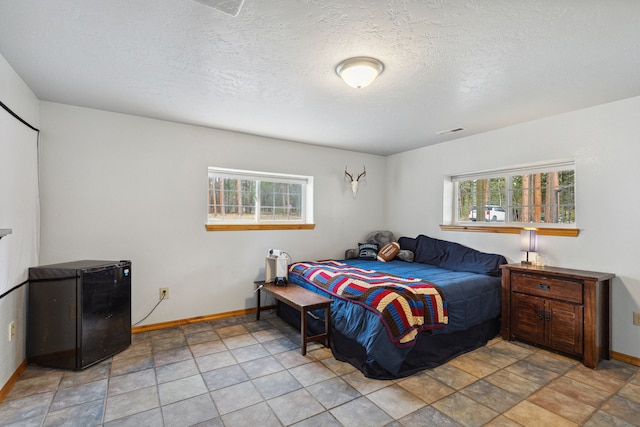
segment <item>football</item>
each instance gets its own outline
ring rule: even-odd
[[[391,242],[384,246],[378,251],[377,258],[378,261],[385,262],[392,260],[398,253],[400,249],[400,245],[396,242]]]

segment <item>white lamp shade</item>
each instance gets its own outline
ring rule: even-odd
[[[521,230],[520,251],[532,252],[536,252],[537,242],[537,235],[535,230],[525,230]]]
[[[336,73],[350,86],[356,88],[363,88],[371,84],[384,69],[383,63],[373,58],[359,57],[355,58],[351,58],[341,62],[336,69]]]

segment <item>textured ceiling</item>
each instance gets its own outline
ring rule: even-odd
[[[0,52],[40,99],[74,105],[385,155],[438,143],[542,117],[640,95],[640,2],[635,0],[393,0],[387,1],[297,0],[0,0]],[[348,87],[335,75],[335,65],[351,56],[372,56],[384,62],[385,71],[371,86],[359,90]],[[465,130],[440,136],[435,132],[461,127]]]

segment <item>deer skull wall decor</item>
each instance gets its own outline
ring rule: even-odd
[[[350,179],[351,183],[351,187],[354,199],[355,198],[356,198],[360,178],[365,177],[366,175],[366,166],[365,168],[363,164],[363,172],[362,172],[354,179],[352,174],[351,174],[347,171],[347,167],[345,164],[345,176],[346,176]]]

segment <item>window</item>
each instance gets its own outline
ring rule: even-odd
[[[208,172],[208,203],[207,224],[313,224],[313,177],[260,172],[209,167]]]
[[[451,177],[455,194],[454,219],[455,224],[515,225],[528,224],[552,225],[554,227],[575,227],[576,218],[575,195],[575,163],[567,162],[472,174],[468,174]]]

